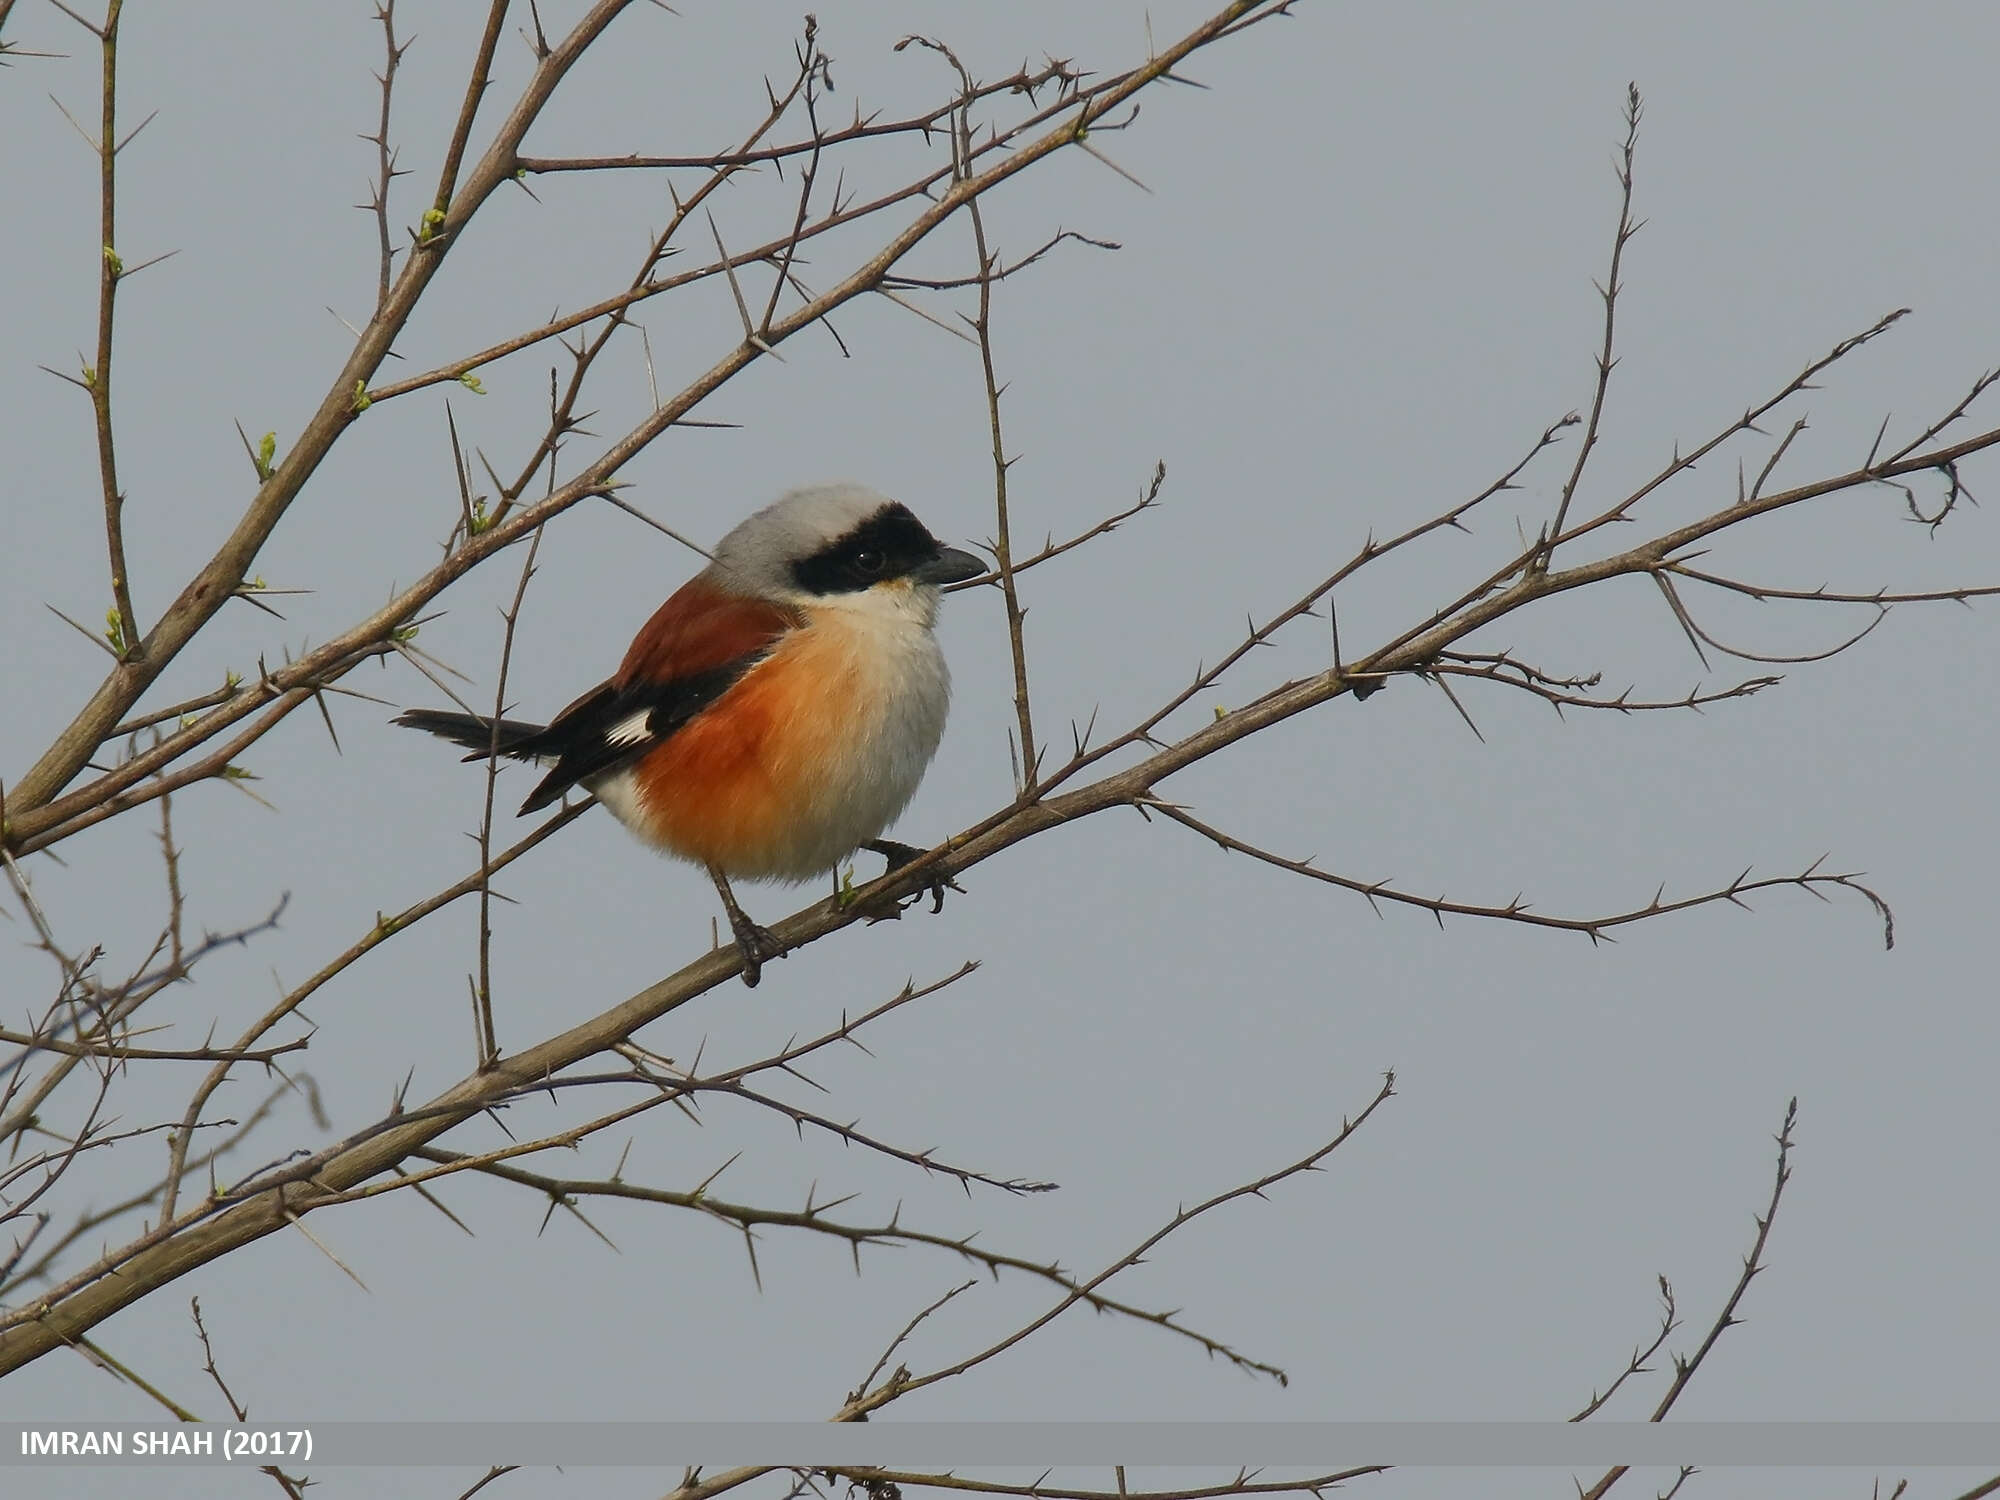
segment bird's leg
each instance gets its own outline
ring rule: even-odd
[[[866,843],[863,847],[884,857],[886,864],[885,875],[893,873],[904,866],[920,858],[928,851],[894,840],[878,839]],[[946,889],[964,892],[951,875],[935,875],[928,883],[926,888],[933,901],[932,913],[941,911]]]
[[[760,981],[763,960],[780,957],[785,950],[772,933],[751,920],[738,904],[724,874],[714,866],[706,866],[725,909],[742,959],[742,977],[746,987],[755,988]]]

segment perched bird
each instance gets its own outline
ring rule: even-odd
[[[757,985],[763,962],[783,949],[737,905],[729,878],[800,882],[826,874],[861,847],[884,855],[892,870],[921,851],[878,837],[908,805],[938,746],[947,714],[950,676],[933,632],[942,586],[987,571],[974,555],[942,545],[905,506],[859,484],[833,483],[797,489],[738,524],[716,547],[710,564],[672,595],[639,630],[616,674],[542,725],[423,708],[394,720],[472,748],[468,761],[491,754],[551,764],[519,811],[530,814],[581,785],[643,841],[705,868],[719,893],[742,956],[745,984]]]

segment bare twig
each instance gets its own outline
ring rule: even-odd
[[[112,414],[112,366],[116,295],[125,267],[117,249],[116,198],[116,159],[126,143],[117,136],[116,107],[118,44],[123,0],[107,0],[105,19],[97,31],[101,56],[101,110],[95,148],[99,158],[100,202],[97,339],[93,365],[84,371],[84,384],[92,401],[114,608],[108,629],[116,656],[122,662],[141,651],[141,636],[131,594],[122,519],[125,498],[119,482]]]
[[[1790,1175],[1790,1154],[1794,1143],[1791,1135],[1797,1119],[1797,1099],[1790,1100],[1777,1139],[1778,1150],[1775,1177],[1770,1198],[1762,1215],[1756,1218],[1756,1233],[1749,1253],[1744,1257],[1743,1268],[1722,1309],[1700,1345],[1691,1356],[1674,1355],[1675,1378],[1647,1421],[1663,1422],[1725,1330],[1741,1321],[1735,1314],[1754,1276],[1763,1268],[1763,1257],[1772,1225]],[[1610,1469],[1588,1491],[1583,1491],[1579,1500],[1600,1500],[1630,1468],[1621,1464]]]
[[[479,1042],[477,1066],[484,1070],[499,1055],[492,1009],[491,939],[492,935],[491,845],[500,762],[501,725],[507,708],[506,693],[517,626],[543,534],[538,530],[531,540],[511,604],[503,613],[504,624],[487,759],[481,817],[477,839],[479,855],[479,892],[478,971],[473,991]]]
[[[191,1314],[204,1354],[204,1368],[225,1399],[238,1422],[246,1421],[249,1415],[248,1408],[238,1401],[224,1380],[218,1369],[208,1332],[203,1321],[198,1297],[191,1298]]]
[[[1427,897],[1393,888],[1383,881],[1362,881],[1321,869],[1310,859],[1291,859],[1254,846],[1195,818],[1183,808],[1150,798],[1134,805],[1194,830],[1228,851],[1244,854],[1277,868],[1360,894],[1375,908],[1383,900],[1431,912],[1441,928],[1446,916],[1469,916],[1582,933],[1596,943],[1611,940],[1612,929],[1707,905],[1726,903],[1747,908],[1745,897],[1764,890],[1791,887],[1823,896],[1825,887],[1836,887],[1862,895],[1883,921],[1885,947],[1893,947],[1893,916],[1884,900],[1853,873],[1823,873],[1818,860],[1797,875],[1751,879],[1748,869],[1725,885],[1669,902],[1661,889],[1645,906],[1594,917],[1564,917],[1539,914],[1519,897],[1502,906],[1470,904],[1439,897]]]
[[[450,206],[476,114],[490,81],[493,58],[509,6],[507,0],[491,0],[487,17],[433,198],[429,218],[430,223],[442,222]]]
[[[978,311],[972,322],[978,339],[991,440],[994,477],[995,535],[992,546],[998,580],[1004,598],[1013,684],[1013,696],[1020,751],[1020,776],[1017,793],[1030,796],[1037,785],[1040,753],[1033,729],[1027,657],[1023,630],[1025,611],[1019,601],[1011,543],[1008,479],[1012,461],[1005,454],[1000,411],[1001,388],[995,376],[991,331],[992,260],[988,248],[977,199],[968,206],[980,268]],[[970,124],[962,121],[959,132],[969,151]]]
[[[1344,1121],[1336,1136],[1292,1164],[1179,1210],[1172,1219],[1097,1274],[1073,1289],[1046,1311],[990,1345],[954,1363],[908,1379],[878,1387],[847,1403],[834,1420],[852,1421],[920,1389],[963,1374],[1013,1348],[1081,1302],[1086,1302],[1104,1283],[1141,1262],[1159,1244],[1192,1221],[1224,1205],[1245,1197],[1262,1197],[1269,1188],[1296,1175],[1321,1169],[1321,1164],[1340,1147],[1394,1094],[1394,1073],[1390,1073],[1375,1096],[1358,1114]],[[1288,1382],[1283,1372],[1265,1366],[1283,1384]]]
[[[949,1472],[918,1472],[877,1468],[836,1466],[824,1471],[878,1495],[882,1486],[931,1489],[986,1495],[1010,1496],[1020,1500],[1225,1500],[1229,1497],[1292,1494],[1316,1496],[1356,1478],[1385,1473],[1389,1466],[1369,1465],[1292,1480],[1258,1480],[1243,1474],[1224,1484],[1182,1489],[1148,1490],[1117,1488],[1107,1491],[1053,1486],[1044,1480],[1022,1484],[972,1478]],[[673,1492],[672,1500],[681,1500],[680,1492]]]
[[[1152,476],[1136,502],[1099,520],[1081,532],[1059,543],[1049,538],[1041,549],[1029,557],[1013,560],[1011,571],[1016,576],[1114,530],[1125,521],[1155,506],[1166,477],[1166,464],[1162,461],[1156,463]],[[946,586],[947,593],[995,585],[1001,580],[998,570]]]
[[[395,31],[395,0],[379,0],[374,18],[382,27],[385,59],[382,72],[376,75],[380,93],[379,116],[375,133],[361,138],[377,148],[377,169],[369,203],[360,206],[371,213],[376,223],[378,242],[378,281],[377,316],[389,300],[397,251],[390,223],[390,194],[394,179],[406,174],[396,167],[397,154],[391,145],[390,126],[396,73],[411,42],[398,43]]]
[[[1635,1348],[1624,1370],[1600,1393],[1594,1393],[1588,1403],[1568,1420],[1572,1423],[1579,1423],[1589,1419],[1605,1406],[1631,1377],[1652,1372],[1649,1362],[1679,1326],[1673,1288],[1663,1274],[1658,1280],[1662,1308],[1658,1333],[1648,1345]]]
[[[1602,342],[1596,362],[1596,380],[1592,403],[1571,471],[1562,489],[1555,516],[1547,532],[1547,544],[1531,565],[1537,573],[1546,570],[1557,540],[1562,536],[1567,516],[1599,437],[1614,358],[1617,299],[1621,290],[1621,269],[1624,250],[1640,226],[1632,218],[1635,151],[1643,104],[1636,84],[1628,84],[1625,118],[1626,129],[1617,171],[1621,191],[1619,216],[1606,281],[1599,289],[1604,307]]]
[[[1578,690],[1597,687],[1602,674],[1564,678],[1551,676],[1505,653],[1474,653],[1444,652],[1426,671],[1432,678],[1453,676],[1496,683],[1531,694],[1551,704],[1558,712],[1568,707],[1614,711],[1623,714],[1646,712],[1698,711],[1708,705],[1747,698],[1782,681],[1776,676],[1755,677],[1718,690],[1702,691],[1698,686],[1679,699],[1635,699],[1629,687],[1613,697],[1594,696]]]
[[[896,1244],[923,1246],[956,1254],[996,1276],[1009,1271],[1052,1283],[1064,1291],[1063,1307],[1080,1304],[1166,1329],[1248,1373],[1263,1374],[1284,1382],[1284,1373],[1182,1323],[1176,1313],[1149,1310],[1105,1295],[1096,1290],[1106,1276],[1083,1284],[1057,1264],[987,1249],[973,1235],[951,1236],[904,1226],[897,1217],[879,1224],[855,1224],[829,1217],[836,1204],[807,1203],[802,1209],[782,1210],[721,1199],[702,1185],[689,1191],[655,1188],[617,1178],[564,1178],[513,1166],[508,1159],[564,1146],[599,1128],[595,1123],[538,1140],[473,1155],[424,1146],[411,1154],[434,1165],[407,1178],[358,1189],[346,1195],[346,1202],[380,1195],[468,1171],[527,1187],[574,1213],[577,1200],[594,1197],[644,1202],[697,1211],[750,1236],[758,1228],[787,1228],[827,1236],[845,1244],[857,1263],[863,1248]],[[664,1101],[649,1099],[614,1116],[621,1120]]]
[[[1822,587],[1809,590],[1790,589],[1738,580],[1692,568],[1681,562],[1664,564],[1661,571],[1741,594],[1760,601],[1771,600],[1794,602],[1871,605],[1879,610],[1895,604],[1947,602],[1968,603],[1974,599],[2000,595],[2000,585],[1971,586],[1925,591],[1896,591],[1885,588],[1867,592],[1841,592]]]

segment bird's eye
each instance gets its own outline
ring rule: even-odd
[[[886,566],[886,557],[884,553],[874,550],[860,550],[853,555],[852,564],[856,571],[865,576],[875,576],[880,574]]]

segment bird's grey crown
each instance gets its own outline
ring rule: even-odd
[[[796,488],[748,517],[726,534],[714,549],[712,571],[731,592],[769,597],[791,592],[793,564],[826,550],[895,502],[882,493],[855,482],[838,481]]]

